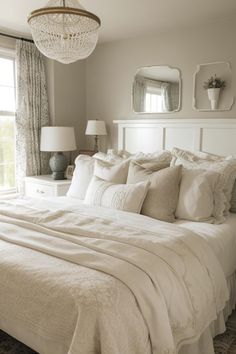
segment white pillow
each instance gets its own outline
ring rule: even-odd
[[[174,148],[172,152],[173,156],[171,163],[172,166],[181,164],[188,169],[198,169],[218,172],[221,176],[220,178],[225,197],[224,203],[221,199],[221,204],[217,208],[222,210],[222,214],[227,215],[229,211],[233,188],[236,176],[236,160],[230,157],[226,158],[210,154],[202,153],[195,153],[183,150],[176,148]]]
[[[136,213],[140,213],[141,209],[149,187],[150,183],[149,181],[142,182],[135,184],[116,184],[105,181],[95,176],[94,176],[91,181],[88,188],[84,202],[84,204],[87,204],[99,206]]]
[[[80,155],[76,158],[75,163],[75,169],[73,175],[73,176],[70,187],[67,193],[67,196],[77,198],[83,200],[85,197],[88,186],[93,176],[95,159],[91,157],[86,155]]]
[[[180,219],[184,219],[194,221],[203,222],[220,223],[224,221],[221,212],[219,215],[217,212],[217,204],[221,202],[217,198],[224,198],[223,190],[220,186],[220,174],[216,172],[211,171],[197,170],[191,170],[183,169],[178,203],[176,211],[176,217]]]
[[[113,182],[111,183],[116,183],[125,184],[127,180],[128,171],[129,165],[129,160],[126,160],[122,162],[120,162],[116,164],[111,164],[105,161],[97,160],[95,162],[94,171],[94,175],[106,181]]]

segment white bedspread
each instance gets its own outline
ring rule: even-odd
[[[0,253],[0,327],[15,336],[43,354],[85,354],[89,353],[116,354],[147,354],[175,354],[183,344],[195,342],[223,308],[228,297],[228,293],[224,273],[217,259],[204,240],[191,231],[163,222],[153,222],[148,218],[138,215],[105,209],[67,203],[62,199],[58,201],[20,200],[0,204]]]
[[[227,278],[228,278],[235,272],[236,268],[236,214],[230,214],[224,223],[219,225],[212,224],[199,222],[194,222],[182,220],[179,220],[175,223],[180,226],[188,229],[196,233],[205,239],[209,246],[213,251],[220,263],[222,267]]]

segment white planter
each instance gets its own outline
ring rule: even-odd
[[[211,103],[211,109],[214,110],[218,108],[218,103],[220,92],[221,89],[219,88],[211,88],[207,90],[208,92],[208,97]]]

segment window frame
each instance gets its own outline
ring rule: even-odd
[[[15,103],[17,102],[16,95],[16,55],[15,50],[14,50],[3,48],[0,47],[0,58],[11,60],[14,62],[14,66],[13,68],[14,74],[14,89],[15,87],[14,93],[15,99]],[[17,193],[17,187],[15,184],[15,187],[10,188],[0,191],[0,200],[3,196],[3,198],[9,195],[10,196]],[[8,117],[12,117],[16,118],[16,110],[14,111],[4,111],[0,109],[0,117],[3,116]],[[16,129],[15,131],[15,157],[16,155]],[[15,159],[15,172],[16,170],[16,157]]]

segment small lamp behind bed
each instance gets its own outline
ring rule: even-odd
[[[41,151],[50,152],[55,152],[50,159],[49,164],[52,171],[52,176],[54,180],[60,180],[65,179],[65,171],[67,167],[68,163],[67,159],[63,152],[70,152],[76,150],[75,132],[73,127],[51,127],[43,127],[41,131],[41,148],[40,146]]]
[[[98,136],[103,136],[107,135],[107,132],[105,122],[101,120],[88,120],[85,135],[92,135],[95,137],[94,146],[94,151],[97,152],[98,152]]]

